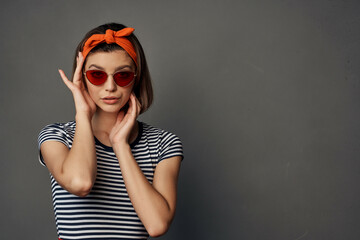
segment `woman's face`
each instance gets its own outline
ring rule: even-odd
[[[98,85],[94,85],[85,77],[85,81],[87,86],[88,92],[90,96],[98,107],[97,111],[101,110],[107,112],[117,112],[128,102],[130,95],[132,91],[135,80],[125,87],[121,87],[115,83],[113,76],[115,73],[122,72],[135,72],[135,66],[131,58],[125,51],[121,50],[117,50],[110,52],[96,52],[88,55],[85,65],[84,72],[91,70],[100,70],[107,73],[107,78],[104,84]]]

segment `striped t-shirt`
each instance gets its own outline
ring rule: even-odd
[[[97,161],[97,176],[93,187],[90,193],[85,197],[79,197],[68,192],[59,185],[51,174],[50,175],[54,210],[58,237],[63,240],[78,239],[147,239],[149,235],[136,213],[128,196],[124,183],[118,161],[112,148],[103,144],[95,138]],[[150,183],[152,183],[155,169],[158,163],[163,160],[175,156],[183,156],[182,144],[179,138],[175,135],[171,133],[149,125],[143,122],[139,122],[139,133],[135,141],[130,145],[132,153],[143,173]],[[50,140],[61,142],[71,149],[76,126],[76,121],[71,121],[67,123],[57,123],[48,125],[41,130],[38,139],[38,148],[44,142]],[[42,165],[46,165],[39,150],[39,159]]]

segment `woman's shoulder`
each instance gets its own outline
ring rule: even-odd
[[[74,121],[70,121],[68,122],[64,122],[62,123],[58,122],[50,124],[44,125],[46,126],[42,128],[39,133],[39,140],[54,137],[70,137],[74,135],[76,126],[76,122]],[[43,141],[38,141],[41,142]]]
[[[176,134],[167,130],[157,127],[151,125],[146,123],[142,122],[142,128],[143,134],[147,136],[150,139],[154,140],[156,139],[158,143],[164,147],[166,147],[169,145],[173,144],[177,144],[182,145],[182,143],[180,137]]]
[[[142,131],[148,135],[153,135],[154,137],[157,136],[161,138],[171,137],[175,137],[178,138],[178,136],[172,132],[169,131],[149,124],[144,122],[140,122],[142,125]]]
[[[75,130],[76,126],[76,122],[73,120],[74,121],[64,122],[58,122],[50,124],[45,125],[45,127],[43,127],[42,132],[45,129],[50,129],[59,130],[70,131]]]
[[[162,129],[163,128],[156,127],[146,123],[142,122],[143,133],[150,142],[158,144],[157,147],[159,148],[160,152],[161,159],[164,159],[171,156],[180,155],[183,157],[183,149],[182,142],[178,135],[177,135],[170,131]]]
[[[75,121],[68,121],[70,122],[62,123],[56,123],[48,124],[44,127],[43,127],[39,133],[38,138],[39,159],[40,163],[44,166],[46,166],[44,161],[40,150],[41,144],[47,141],[55,141],[63,143],[65,146],[70,147],[75,131]]]

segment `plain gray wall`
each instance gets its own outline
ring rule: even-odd
[[[359,78],[360,74],[360,1],[297,1],[293,0],[205,1],[43,1],[4,1],[0,8],[1,50],[0,56],[1,154],[0,182],[1,186],[0,213],[1,239],[56,239],[56,234],[48,171],[38,163],[37,135],[42,127],[52,122],[65,122],[74,119],[74,107],[71,93],[61,81],[57,69],[62,67],[69,76],[75,47],[88,30],[106,22],[119,22],[133,27],[145,50],[149,64],[155,90],[155,103],[139,120],[173,132],[183,140],[185,155],[180,177],[177,213],[169,232],[160,239],[271,239],[289,240],[310,239],[360,239],[360,193],[358,185],[360,180]]]

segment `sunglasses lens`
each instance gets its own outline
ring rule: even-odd
[[[88,79],[92,84],[96,85],[100,85],[104,83],[107,79],[107,74],[105,72],[97,70],[90,70],[86,72],[86,75]]]
[[[134,73],[132,72],[119,72],[114,75],[114,79],[117,85],[124,87],[130,84],[134,78]]]

